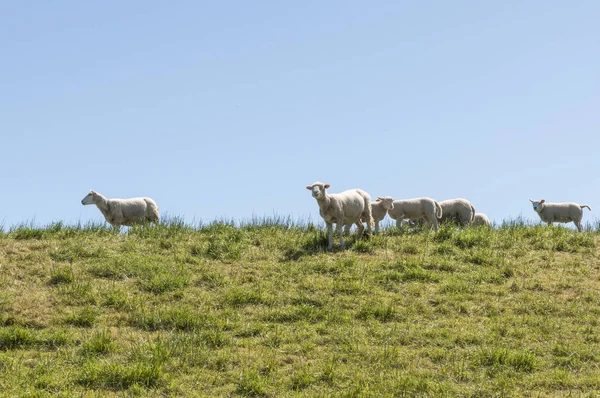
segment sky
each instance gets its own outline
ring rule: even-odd
[[[321,223],[316,202],[305,187],[316,181],[331,183],[330,194],[359,187],[372,195],[402,199],[427,196],[439,200],[463,197],[496,222],[521,216],[538,220],[528,199],[545,199],[551,202],[571,201],[591,205],[592,213],[585,211],[584,222],[595,220],[600,207],[600,23],[600,1],[559,1],[317,1],[287,2],[275,1],[130,1],[61,1],[3,2],[0,6],[0,222],[5,228],[25,222],[43,226],[56,221],[71,223],[103,220],[99,210],[79,202],[92,189],[110,198],[146,196],[154,198],[163,215],[183,217],[188,222],[228,219],[243,220],[276,214]]]

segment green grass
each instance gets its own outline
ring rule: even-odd
[[[95,356],[106,355],[114,351],[115,347],[114,336],[107,330],[98,330],[86,341],[82,344],[81,351],[84,355],[89,356]]]
[[[518,220],[507,222],[495,229],[442,226],[436,234],[414,228],[401,232],[390,229],[373,238],[356,241],[354,233],[346,239],[348,249],[327,251],[326,233],[313,225],[278,216],[238,223],[229,220],[193,226],[175,218],[155,227],[141,226],[119,234],[100,224],[68,225],[58,222],[41,228],[25,223],[0,234],[0,396],[233,396],[256,397],[301,396],[379,397],[416,396],[599,396],[600,338],[600,235],[589,227],[583,234],[566,228],[528,225]]]

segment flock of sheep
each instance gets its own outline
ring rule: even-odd
[[[379,224],[387,214],[396,221],[397,227],[401,229],[404,220],[423,220],[437,231],[439,222],[451,220],[462,226],[471,225],[492,226],[486,214],[476,213],[472,203],[465,199],[454,199],[437,202],[430,198],[419,198],[404,200],[395,200],[390,196],[378,197],[373,203],[369,194],[360,189],[352,189],[336,194],[328,194],[327,189],[331,186],[320,182],[316,182],[305,187],[311,191],[319,206],[321,216],[326,222],[328,234],[328,248],[332,248],[333,223],[336,223],[336,232],[339,238],[341,248],[345,247],[342,234],[342,227],[350,228],[353,223],[358,227],[357,239],[361,238],[365,228],[363,224],[367,222],[367,230],[369,234],[379,231]],[[530,199],[536,212],[543,221],[550,225],[554,222],[573,222],[579,231],[583,229],[581,222],[584,206],[591,210],[588,205],[581,205],[574,203],[549,203],[544,200],[534,201]]]
[[[379,223],[388,215],[395,220],[397,227],[401,229],[404,220],[419,222],[423,221],[437,231],[439,223],[451,220],[462,226],[471,225],[492,226],[486,214],[476,213],[472,203],[465,199],[454,199],[438,202],[427,197],[403,200],[395,200],[390,196],[379,197],[372,203],[370,194],[360,189],[352,189],[336,194],[331,194],[326,191],[331,185],[317,182],[305,187],[311,191],[319,206],[321,216],[325,221],[328,233],[328,248],[332,248],[333,223],[336,223],[336,232],[339,238],[341,248],[345,247],[342,235],[342,227],[349,229],[354,223],[358,229],[357,239],[361,238],[365,228],[364,224],[366,221],[368,234],[379,232]],[[118,229],[121,225],[130,226],[134,224],[160,222],[160,217],[158,207],[155,201],[147,197],[124,199],[109,199],[94,191],[90,191],[80,202],[84,205],[96,205],[108,223]],[[550,225],[554,222],[566,223],[572,221],[580,232],[583,228],[581,223],[584,206],[591,210],[588,205],[580,205],[576,203],[549,203],[544,200],[535,201],[531,200],[533,208],[542,220]]]

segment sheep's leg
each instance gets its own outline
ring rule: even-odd
[[[578,222],[574,221],[575,224],[579,232],[582,232],[583,228],[581,223],[580,221]]]
[[[350,229],[352,224],[346,224],[348,225],[344,225],[344,235],[347,236],[350,234]]]
[[[345,243],[344,245],[342,226],[344,225],[340,222],[337,222],[336,225],[336,232],[339,238],[340,244],[340,246],[343,250],[345,247]]]
[[[110,223],[114,226],[115,226],[119,229],[120,229],[120,225],[124,225],[125,221],[125,218],[121,209],[122,208],[118,207],[113,210],[112,216],[109,222]]]
[[[438,232],[438,221],[436,217],[433,218],[433,223],[434,231]]]
[[[373,225],[371,221],[374,223],[374,219],[372,216],[372,209],[369,207],[363,214],[363,220],[366,221],[367,225],[367,232],[370,238],[373,236]]]
[[[375,234],[378,234],[379,232],[379,221],[375,221],[374,224],[375,224],[374,226],[374,230]]]
[[[365,228],[363,223],[362,220],[358,220],[355,224],[356,224],[358,229],[357,240],[360,240],[361,238]]]
[[[396,227],[401,231],[403,231],[403,227],[402,224],[403,218],[399,216],[398,216],[396,220]]]
[[[153,224],[157,223],[159,219],[158,210],[156,209],[152,206],[148,204],[147,204],[145,212],[145,216],[144,218],[146,223],[149,224]]]
[[[430,217],[426,216],[424,217],[430,229],[433,227],[434,231],[438,232],[438,222],[436,217]]]
[[[332,223],[327,223],[328,241],[328,249],[330,249],[331,250],[333,246],[332,239],[332,234],[333,230]]]
[[[120,230],[120,225],[121,225],[117,219],[111,214],[106,214],[105,217],[106,222],[110,224],[112,228],[113,232],[118,233]]]

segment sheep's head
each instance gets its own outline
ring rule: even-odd
[[[382,202],[383,204],[384,209],[388,211],[391,210],[393,210],[394,206],[393,203],[394,199],[392,197],[388,196],[384,197],[377,197],[376,201],[378,202]]]
[[[533,206],[533,209],[538,213],[542,211],[544,207],[545,200],[543,199],[539,201],[534,201],[530,199],[529,199]]]
[[[96,203],[96,199],[98,195],[95,191],[91,190],[90,191],[81,201],[82,204],[85,205],[89,205],[94,204]]]
[[[318,200],[324,198],[326,194],[326,189],[330,187],[330,184],[325,184],[320,182],[316,182],[311,185],[307,185],[306,188],[307,189],[312,191],[312,196],[316,199]]]

